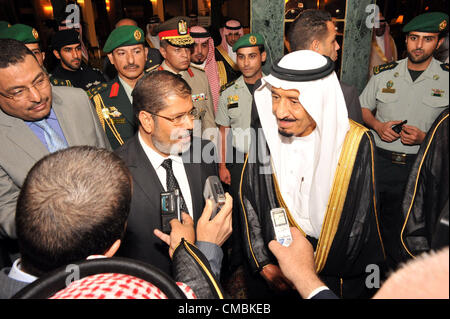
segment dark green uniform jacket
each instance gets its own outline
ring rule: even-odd
[[[127,140],[133,136],[136,132],[138,127],[135,119],[132,105],[118,77],[117,77],[111,81],[100,85],[88,91],[88,94],[94,106],[100,121],[106,133],[112,148],[115,149],[122,145]]]

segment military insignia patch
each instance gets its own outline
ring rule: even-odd
[[[252,35],[252,36],[249,37],[249,42],[251,45],[255,45],[257,43],[257,39],[256,37]]]
[[[179,20],[178,25],[178,31],[179,35],[186,35],[188,33],[187,22],[184,20]]]
[[[439,24],[439,31],[443,31],[447,26],[447,22],[448,21],[444,20]]]
[[[201,93],[199,94],[193,94],[192,97],[192,101],[195,102],[199,101],[208,100],[207,95],[205,93]]]
[[[439,80],[440,76],[439,78],[439,74],[438,76],[437,74],[433,76],[434,81],[435,80]]]
[[[442,97],[442,96],[445,92],[444,90],[436,89],[432,89],[432,94],[430,95],[437,97]]]
[[[137,29],[134,33],[134,37],[136,41],[140,41],[142,36],[140,31],[138,30]]]
[[[110,107],[109,108],[109,115],[114,118],[118,118],[118,117],[122,116],[122,113],[118,111],[116,107],[112,106]]]
[[[32,34],[35,39],[38,40],[39,39],[39,35],[36,29],[33,28],[32,30]]]
[[[394,84],[393,81],[389,80],[386,84],[386,88],[383,88],[382,91],[384,93],[395,93],[396,91],[396,90],[392,88]]]
[[[396,62],[392,62],[387,64],[379,65],[374,67],[373,70],[374,75],[376,75],[384,71],[389,70],[394,68],[399,64]]]

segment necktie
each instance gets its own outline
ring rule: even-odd
[[[67,143],[64,140],[48,123],[45,119],[42,120],[34,122],[37,126],[43,129],[45,138],[49,152],[52,153],[57,151],[68,147]]]
[[[176,189],[180,190],[179,191],[180,197],[180,211],[184,212],[188,214],[190,214],[189,213],[180,188],[178,183],[174,175],[172,167],[172,160],[170,159],[165,159],[161,165],[166,171],[166,183],[167,191],[172,191]]]

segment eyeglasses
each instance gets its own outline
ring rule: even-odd
[[[43,75],[42,77],[37,80],[34,84],[29,87],[26,87],[15,89],[13,93],[9,94],[5,94],[1,92],[0,91],[0,95],[1,95],[7,98],[12,99],[16,101],[22,101],[28,99],[30,96],[30,92],[31,88],[35,88],[36,90],[40,91],[46,88],[51,84],[47,75]]]
[[[200,114],[198,110],[194,107],[189,111],[185,113],[179,115],[173,118],[166,117],[155,113],[149,112],[148,113],[152,114],[152,115],[160,117],[172,122],[174,125],[178,126],[184,124],[187,120],[188,118],[193,120],[194,119],[198,119]]]

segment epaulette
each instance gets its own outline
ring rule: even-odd
[[[93,97],[106,89],[107,85],[106,83],[101,83],[103,84],[100,84],[87,90],[86,92],[89,98],[92,99]]]
[[[63,86],[72,87],[70,80],[63,80],[52,77],[50,77],[51,84],[54,86]]]
[[[220,93],[221,93],[228,88],[235,84],[235,81],[230,81],[232,82],[229,82],[221,86]]]
[[[151,72],[157,69],[158,67],[159,69],[160,64],[156,64],[156,65],[150,67],[145,70],[144,72],[147,73]]]
[[[396,62],[390,62],[390,63],[379,65],[374,67],[373,70],[373,74],[376,75],[384,71],[389,70],[394,68],[399,64]]]
[[[449,63],[443,63],[440,65],[443,70],[449,72]]]
[[[206,71],[204,69],[200,67],[195,65],[196,64],[191,64],[190,67],[192,68],[196,68],[194,69],[204,72]]]

